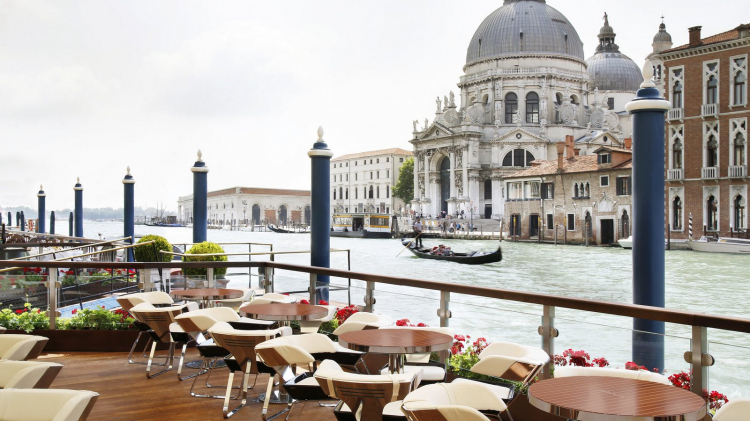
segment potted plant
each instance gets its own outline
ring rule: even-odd
[[[154,240],[153,244],[144,245],[133,248],[136,262],[170,262],[173,256],[169,254],[160,253],[160,251],[173,252],[173,247],[166,238],[156,235],[146,235],[139,240],[137,244],[140,244]],[[156,281],[163,281],[168,282],[169,270],[162,269],[162,277],[159,276],[159,269],[152,269],[147,283],[152,283]]]
[[[203,243],[196,244],[188,250],[182,260],[186,262],[207,261],[226,261],[228,260],[227,256],[186,256],[189,255],[214,254],[225,253],[224,249],[218,244],[210,242],[201,242]],[[203,268],[183,268],[183,274],[187,277],[207,277],[207,269]],[[227,268],[214,268],[213,274],[217,284],[223,284],[225,287],[228,281],[224,280],[224,276],[227,272]]]

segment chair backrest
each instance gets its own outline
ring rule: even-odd
[[[475,373],[488,375],[502,378],[507,380],[518,381],[523,383],[527,383],[533,379],[543,368],[545,364],[550,360],[549,355],[540,348],[534,347],[508,342],[498,342],[488,345],[479,356],[479,362],[472,367],[471,371]]]
[[[347,332],[363,330],[369,328],[377,328],[392,325],[394,321],[388,317],[372,313],[363,312],[359,312],[352,315],[332,333],[335,335],[340,335]]]
[[[39,354],[49,339],[42,336],[18,334],[4,334],[0,336],[0,359],[22,361],[36,358]]]
[[[129,311],[135,306],[139,304],[148,302],[145,297],[143,293],[132,293],[134,294],[123,295],[116,298],[116,300],[123,310]]]
[[[162,342],[171,342],[170,325],[175,322],[175,318],[182,313],[182,308],[168,308],[150,308],[142,310],[134,308],[130,311],[139,321],[149,326],[149,327]]]
[[[330,381],[336,398],[341,400],[355,413],[361,411],[361,421],[381,421],[383,410],[386,404],[403,399],[412,389],[416,373],[402,374],[368,375],[344,372],[337,375]]]
[[[0,388],[5,389],[13,388],[18,389],[44,388],[48,388],[63,367],[61,364],[35,361],[18,361],[4,360],[0,362]]]
[[[272,339],[259,344],[254,348],[257,354],[265,364],[276,369],[280,372],[282,367],[297,365],[303,367],[308,366],[314,362],[315,358],[308,352],[301,347],[282,342],[276,342]],[[284,338],[276,338],[279,339],[286,339]]]
[[[465,382],[445,383],[438,383],[424,386],[417,389],[407,395],[403,401],[404,403],[419,402],[423,402],[435,405],[456,405],[467,406],[482,411],[494,411],[501,412],[507,409],[506,405],[494,392],[490,386],[480,382],[466,381]]]
[[[253,375],[258,373],[256,347],[260,344],[277,336],[282,334],[282,329],[264,330],[239,330],[232,328],[227,322],[219,322],[209,329],[209,333],[214,340],[216,344],[228,350],[244,371],[248,363],[252,364],[250,371]]]
[[[292,303],[296,301],[296,298],[290,295],[275,293],[267,293],[262,296],[257,298],[261,298],[270,302],[285,303]]]
[[[750,415],[750,400],[735,399],[723,405],[716,413],[713,418],[714,421],[746,421]]]
[[[142,293],[146,301],[154,305],[169,305],[174,304],[174,301],[170,295],[164,292],[160,291],[152,291],[148,292]]]
[[[554,373],[554,377],[593,376],[626,378],[653,382],[668,385],[672,385],[667,377],[658,373],[651,372],[643,370],[631,370],[611,368],[588,367],[568,366],[556,367]]]
[[[233,309],[226,307],[216,307],[186,312],[175,317],[175,320],[185,332],[204,332],[211,328],[218,322],[229,322],[241,320],[239,316]]]
[[[402,404],[402,409],[408,421],[488,421],[490,419],[475,409],[467,406],[453,405],[433,405],[422,402],[408,403]]]
[[[22,421],[26,420],[49,421],[71,421],[86,420],[99,396],[97,392],[57,389],[7,389],[0,391],[0,412],[4,421]]]

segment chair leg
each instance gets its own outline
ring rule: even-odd
[[[242,388],[238,395],[238,399],[241,395],[242,398],[239,406],[232,410],[228,412],[229,400],[230,399],[232,386],[234,373],[230,371],[230,376],[228,381],[224,404],[223,413],[224,418],[227,419],[235,414],[245,406],[247,402],[247,389],[249,381],[250,370],[252,367],[250,363],[248,363],[245,372],[243,373],[242,384]]]
[[[295,401],[288,397],[287,407],[281,411],[273,415],[269,416],[267,415],[268,411],[268,407],[272,398],[273,387],[275,383],[276,374],[269,379],[269,383],[268,385],[261,416],[263,421],[270,421],[280,416],[285,413],[290,411],[293,406]],[[283,387],[284,378],[279,374],[279,395],[281,398],[281,390]]]
[[[128,356],[128,364],[138,364],[143,365],[147,364],[147,361],[133,361],[133,355],[142,336],[145,332],[141,331],[138,335],[132,346]],[[141,357],[145,359],[149,358],[148,350],[153,340],[149,337],[145,344]],[[163,363],[152,363],[152,365],[156,365],[163,366]]]
[[[192,378],[196,378],[201,375],[206,373],[208,371],[203,369],[203,364],[198,368],[198,372],[194,374],[183,377],[181,375],[182,370],[184,366],[184,362],[187,344],[188,343],[184,343],[182,347],[181,353],[177,370],[177,376],[179,381],[183,381]]]
[[[156,349],[157,343],[155,340],[152,344],[151,350],[148,361],[146,371],[147,378],[152,378],[167,372],[171,370],[173,366],[174,358],[174,352],[175,344],[171,342],[165,362],[165,365],[168,367],[163,370],[159,372],[154,374],[150,374],[151,367],[154,355]]]
[[[212,363],[209,358],[204,358],[203,363],[200,369],[204,369],[208,374],[206,378],[206,388],[216,388],[220,386],[213,386],[208,383],[212,371],[216,369],[216,362],[219,360],[216,360]],[[190,390],[190,395],[194,397],[209,398],[225,399],[227,395],[221,395],[199,394],[194,392],[195,387],[199,376],[195,376],[193,383]],[[231,389],[236,389],[240,390],[242,388],[239,386],[232,386]],[[239,390],[237,396],[230,398],[233,399],[238,399],[241,392]],[[233,376],[233,373],[230,372],[230,375]]]

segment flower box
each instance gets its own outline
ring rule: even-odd
[[[49,341],[42,352],[129,352],[139,332],[135,330],[44,330],[38,329],[28,334],[48,337]],[[137,351],[141,352],[149,339],[145,334],[139,342]],[[7,334],[27,334],[25,331],[19,330],[8,330]],[[168,344],[160,343],[157,349],[164,350],[168,349]]]

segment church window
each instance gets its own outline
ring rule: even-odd
[[[680,196],[675,196],[672,202],[672,230],[682,230],[682,211],[683,213],[682,202]]]
[[[734,144],[733,159],[734,165],[745,165],[745,140],[743,134],[740,132],[738,132],[734,140]]]
[[[740,230],[745,228],[745,201],[742,195],[737,195],[733,203],[734,207],[734,230]]]
[[[503,159],[502,166],[507,167],[526,167],[531,166],[531,162],[535,159],[533,155],[529,152],[524,149],[518,148],[507,153]]]
[[[706,88],[706,104],[713,104],[717,103],[718,83],[717,76],[711,75],[708,80]]]
[[[508,93],[505,98],[505,124],[513,124],[518,110],[518,96],[514,93]]]
[[[578,105],[579,103],[578,99],[576,95],[571,95],[571,103],[574,104]]]
[[[718,203],[716,199],[713,195],[710,195],[706,202],[706,229],[709,231],[718,231]]]
[[[529,92],[526,97],[526,123],[539,123],[539,99],[538,95],[534,92]]]
[[[714,135],[710,135],[707,143],[706,156],[706,167],[718,167],[718,143]]]

